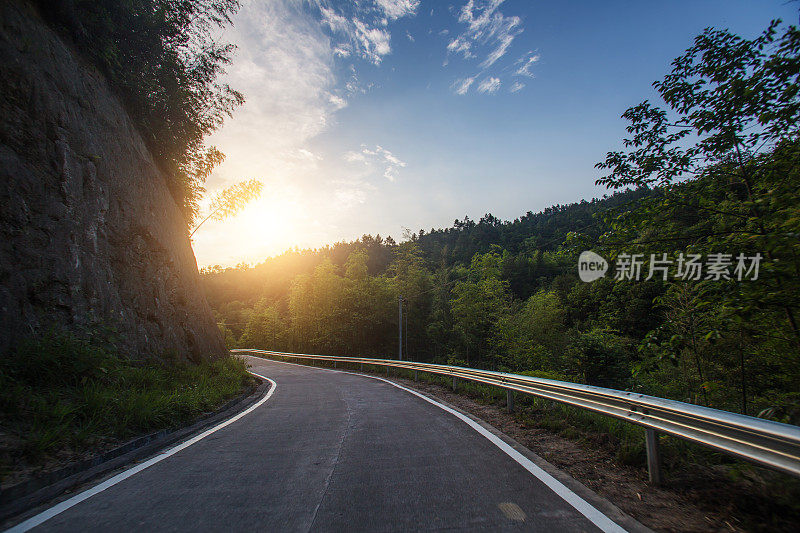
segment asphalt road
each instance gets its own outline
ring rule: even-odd
[[[355,531],[480,530],[503,531],[611,531],[618,526],[556,481],[555,493],[551,478],[545,474],[543,480],[462,419],[424,399],[379,379],[251,358],[253,371],[276,382],[272,396],[237,420],[108,487],[95,487],[93,495],[36,525],[35,531]]]

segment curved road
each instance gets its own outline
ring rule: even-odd
[[[167,456],[152,463],[110,486],[98,485],[78,503],[68,507],[68,501],[19,525],[39,531],[412,531],[420,530],[561,531],[623,531],[620,527],[548,475],[501,449],[501,441],[458,413],[448,411],[421,396],[378,379],[251,358],[252,371],[275,382],[271,396],[238,419]]]

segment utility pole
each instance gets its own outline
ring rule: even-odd
[[[403,357],[403,297],[399,295],[398,302],[398,311],[399,315],[398,326],[399,337],[398,350],[398,360],[402,361]]]

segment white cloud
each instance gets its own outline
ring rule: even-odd
[[[300,148],[293,154],[289,154],[293,157],[304,160],[313,161],[317,161],[322,159],[322,157],[304,148]]]
[[[471,86],[475,80],[475,77],[467,77],[469,78],[464,78],[456,81],[452,86],[453,89],[457,94],[462,95],[466,94]]]
[[[376,64],[380,63],[382,56],[389,54],[391,52],[390,39],[390,35],[387,30],[378,28],[371,28],[363,22],[355,19],[354,24],[357,30],[357,37],[361,43],[362,47],[365,52]]]
[[[415,42],[415,40],[414,38],[409,31],[406,31],[406,36],[410,42]]]
[[[534,78],[534,74],[530,70],[536,62],[537,63],[540,59],[540,54],[530,51],[521,57],[514,63],[518,66],[515,72],[515,75],[523,76],[531,78]]]
[[[460,55],[466,60],[481,58],[478,66],[479,70],[471,79],[483,76],[502,58],[506,55],[514,40],[524,29],[518,16],[506,16],[498,10],[504,0],[469,0],[457,12],[457,19],[460,24],[467,25],[465,29],[447,44],[447,58],[451,55]],[[478,87],[479,92],[494,93],[500,85],[499,78],[491,77],[485,79]],[[464,83],[471,78],[465,78],[453,84],[453,88],[457,94],[465,94],[472,83]],[[449,65],[446,57],[443,67]],[[487,82],[491,79],[497,82]]]
[[[372,4],[357,2],[350,6],[350,11],[345,15],[334,8],[322,4],[318,4],[322,24],[328,28],[334,36],[345,39],[345,43],[337,43],[336,52],[337,57],[348,57],[352,53],[376,65],[382,62],[383,57],[391,53],[391,34],[388,28],[389,22],[405,17],[415,16],[419,5],[419,0],[375,0]],[[407,36],[413,41],[413,37],[407,32]]]
[[[332,115],[346,103],[343,98],[334,95],[332,91],[336,81],[333,71],[335,52],[329,40],[315,21],[296,12],[289,3],[277,1],[265,3],[255,2],[246,3],[237,15],[225,38],[239,47],[223,81],[245,94],[246,102],[209,141],[219,144],[228,157],[220,169],[239,175],[239,165],[251,167],[255,149],[260,154],[258,167],[271,170],[278,165],[279,154],[290,153],[305,145],[308,140],[322,132],[330,122]]]
[[[467,29],[450,42],[447,48],[449,53],[461,53],[466,60],[477,56],[473,49],[480,46],[486,54],[485,58],[480,64],[480,68],[484,69],[492,65],[505,54],[516,36],[522,32],[521,19],[516,16],[506,16],[497,10],[504,0],[478,0],[477,5],[475,0],[470,0],[459,10],[458,21],[467,25]]]
[[[339,207],[346,208],[359,204],[363,204],[366,200],[367,196],[367,192],[357,186],[345,186],[338,188],[335,192],[335,199]]]
[[[376,4],[381,8],[389,20],[394,20],[403,17],[416,15],[420,2],[419,0],[376,0]]]
[[[347,152],[341,157],[346,161],[352,163],[362,163],[374,169],[382,169],[384,177],[390,181],[395,181],[399,170],[406,167],[406,163],[401,160],[390,151],[377,144],[374,149],[370,149],[366,145],[362,145],[360,152],[352,151]]]
[[[511,86],[509,89],[509,93],[514,93],[519,91],[525,87],[525,84],[519,81],[515,81]]]
[[[496,92],[499,88],[501,84],[499,78],[493,77],[489,77],[480,82],[477,88],[478,92],[483,93],[487,93],[492,94]]]
[[[347,101],[343,98],[337,95],[333,94],[329,94],[328,100],[337,111],[347,106]]]
[[[345,161],[350,162],[362,162],[366,164],[367,162],[366,158],[363,153],[359,152],[349,151],[342,156]]]
[[[322,21],[333,33],[345,36],[350,41],[343,45],[338,46],[337,49],[346,50],[354,50],[363,58],[377,65],[381,63],[382,57],[391,52],[390,35],[387,30],[369,25],[358,18],[349,19],[337,13],[331,8],[321,7]]]
[[[349,47],[347,46],[338,46],[334,48],[334,54],[338,57],[349,57],[352,53]]]
[[[511,44],[515,36],[507,34],[500,38],[495,49],[490,52],[485,60],[480,65],[481,68],[486,68],[492,65],[505,54],[508,48]]]
[[[470,41],[457,38],[449,43],[447,47],[448,52],[455,53],[462,53],[465,58],[470,58],[475,57],[471,50],[472,45]]]

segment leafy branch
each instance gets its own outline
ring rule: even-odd
[[[196,232],[206,221],[211,219],[221,221],[227,218],[234,216],[238,213],[250,202],[260,196],[263,186],[262,182],[254,179],[238,183],[221,191],[214,196],[211,201],[209,214],[198,224],[193,229],[190,234],[191,238]]]

